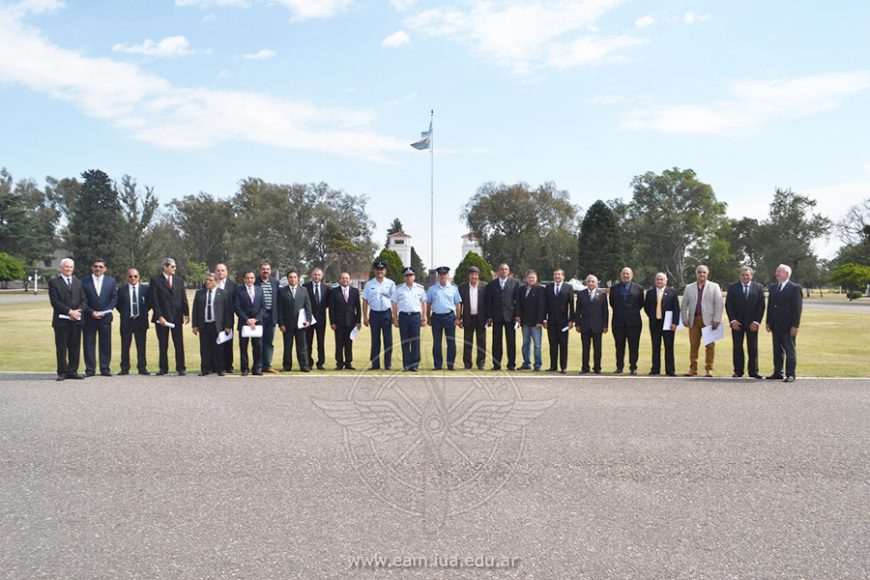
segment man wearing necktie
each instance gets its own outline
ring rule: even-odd
[[[325,357],[325,334],[328,304],[328,287],[323,281],[323,272],[320,268],[316,268],[311,271],[311,280],[302,285],[308,293],[312,309],[312,314],[316,322],[306,329],[306,339],[308,347],[308,366],[311,368],[315,367],[314,354],[314,343],[315,337],[317,342],[317,354],[316,367],[319,371],[324,369]]]
[[[607,296],[603,291],[598,289],[598,279],[594,274],[588,274],[585,280],[586,288],[578,293],[575,311],[575,330],[581,334],[582,354],[582,360],[580,374],[587,374],[590,370],[590,345],[594,353],[594,358],[592,370],[599,375],[601,371],[602,345],[602,335],[608,332],[609,313]]]
[[[644,309],[649,319],[650,334],[652,342],[652,365],[649,375],[659,375],[661,371],[661,347],[664,342],[665,358],[665,373],[669,376],[676,376],[675,366],[674,343],[675,332],[680,320],[680,304],[676,290],[667,286],[667,277],[665,273],[659,272],[655,278],[655,286],[646,292],[644,304]],[[665,328],[664,321],[667,312],[671,313],[671,323]]]
[[[328,309],[330,320],[330,325],[335,334],[335,352],[336,370],[355,370],[352,364],[353,356],[353,341],[350,336],[355,327],[358,332],[361,327],[361,307],[359,290],[350,286],[350,276],[348,272],[342,272],[339,277],[339,286],[332,289],[329,294],[329,305]]]
[[[206,276],[203,288],[198,289],[193,302],[192,323],[192,330],[195,335],[199,335],[200,344],[201,366],[200,376],[206,376],[215,372],[219,376],[224,376],[225,366],[223,358],[223,345],[218,345],[217,340],[219,333],[229,334],[231,327],[231,301],[227,300],[227,295],[224,290],[217,287],[218,281],[217,275],[209,272]]]
[[[118,292],[117,310],[120,320],[121,354],[120,375],[128,375],[131,367],[130,358],[131,343],[135,340],[137,355],[137,370],[140,375],[149,375],[146,362],[146,338],[149,325],[148,316],[149,302],[148,298],[149,286],[141,283],[139,271],[133,267],[126,272],[126,283],[119,287]]]
[[[99,343],[99,368],[101,376],[111,376],[110,364],[111,360],[111,339],[112,311],[116,308],[118,296],[115,279],[106,273],[106,261],[99,257],[92,262],[92,275],[83,278],[82,282],[87,304],[85,309],[83,341],[86,377],[94,376],[96,372],[96,348]]]
[[[760,284],[753,281],[754,272],[752,268],[745,266],[740,269],[740,279],[727,287],[725,308],[731,329],[733,348],[733,360],[734,372],[733,377],[738,378],[743,376],[745,369],[750,377],[758,379],[764,378],[758,372],[758,332],[765,313],[765,304],[764,287]],[[747,359],[744,359],[743,343],[745,338]]]
[[[233,300],[235,314],[238,320],[237,327],[240,350],[240,364],[242,376],[247,376],[251,370],[257,376],[262,375],[262,357],[263,341],[262,337],[242,337],[242,331],[245,326],[253,330],[258,326],[262,326],[266,311],[262,288],[254,282],[256,278],[253,271],[244,272],[244,284],[238,285]],[[251,360],[248,354],[248,345],[250,341],[251,347]]]
[[[287,372],[292,370],[292,354],[295,341],[296,353],[296,358],[302,372],[310,372],[307,338],[307,330],[310,325],[312,314],[312,305],[308,293],[302,286],[298,285],[299,279],[298,272],[294,269],[289,269],[286,274],[288,285],[280,290],[280,312],[279,327],[283,335],[283,362],[282,371]],[[299,327],[300,314],[304,309],[303,326]]]
[[[183,338],[183,324],[189,324],[189,305],[186,292],[184,279],[176,273],[177,268],[175,260],[171,258],[165,258],[162,262],[162,272],[151,278],[149,293],[150,305],[159,345],[159,368],[158,375],[168,375],[168,343],[171,336],[175,351],[176,370],[180,377],[186,374]],[[174,325],[171,329],[166,323]]]
[[[57,366],[57,380],[62,381],[68,378],[73,379],[81,379],[85,377],[77,372],[80,359],[81,329],[86,302],[83,289],[82,282],[73,276],[74,262],[71,258],[64,258],[61,262],[59,268],[59,275],[49,281],[49,299],[53,310],[52,323],[55,339]]]
[[[559,268],[553,272],[554,281],[546,285],[546,313],[543,327],[547,329],[548,335],[550,364],[548,371],[553,372],[557,371],[557,364],[561,374],[567,374],[568,346],[568,339],[570,331],[574,324],[575,310],[573,287],[565,282],[565,274],[563,269]]]
[[[803,290],[800,286],[790,281],[792,270],[788,265],[780,264],[776,271],[776,283],[771,285],[769,289],[769,301],[767,313],[766,330],[772,334],[773,342],[773,361],[774,371],[767,379],[781,379],[788,383],[794,382],[796,375],[796,337],[798,333],[802,311]],[[785,376],[783,376],[783,362],[785,362]]]

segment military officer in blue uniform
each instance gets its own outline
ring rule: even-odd
[[[391,312],[392,308],[391,300],[396,288],[395,282],[386,277],[386,263],[381,260],[377,260],[372,264],[376,276],[367,282],[362,295],[363,307],[363,321],[365,325],[370,327],[372,332],[370,357],[371,371],[380,369],[381,337],[383,337],[384,355],[384,369],[391,370],[392,338]]]
[[[447,370],[453,371],[456,354],[455,339],[455,329],[459,322],[461,300],[458,287],[448,281],[449,267],[443,266],[435,269],[438,275],[438,281],[427,290],[427,317],[433,331],[433,358],[435,370],[440,370],[444,362],[442,355],[442,335],[446,335],[447,347],[447,355],[446,366]]]
[[[415,282],[415,269],[406,266],[403,270],[405,284],[398,285],[392,299],[393,325],[399,328],[401,342],[402,346],[403,370],[417,372],[420,362],[420,329],[426,322],[423,305],[427,300],[426,292],[422,285]]]

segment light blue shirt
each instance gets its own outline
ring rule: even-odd
[[[361,298],[368,302],[370,309],[376,311],[385,311],[391,309],[391,299],[395,292],[396,286],[394,282],[386,276],[380,284],[375,277],[366,283]]]
[[[427,298],[432,307],[432,312],[436,314],[446,314],[451,312],[455,312],[455,305],[461,303],[458,287],[449,283],[445,286],[441,286],[439,282],[428,288]]]
[[[415,283],[410,288],[405,282],[397,287],[391,299],[393,303],[398,305],[398,312],[411,312],[422,313],[422,303],[427,301],[427,297],[426,292],[422,285]]]

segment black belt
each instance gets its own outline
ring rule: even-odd
[[[421,315],[421,312],[400,312],[400,314],[407,315]]]

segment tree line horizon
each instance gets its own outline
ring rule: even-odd
[[[460,217],[477,236],[486,264],[508,263],[515,273],[534,268],[544,280],[558,267],[577,279],[593,273],[604,282],[617,280],[620,268],[630,266],[641,284],[651,284],[656,273],[662,271],[678,289],[692,280],[695,266],[702,263],[710,267],[712,279],[736,280],[741,266],[752,266],[759,282],[770,282],[778,263],[791,265],[794,279],[811,288],[830,283],[862,288],[870,279],[870,196],[854,206],[837,223],[815,211],[817,201],[787,188],[775,188],[766,218],[728,218],[726,202],[717,199],[712,185],[702,182],[693,170],[673,168],[657,173],[651,171],[635,176],[630,183],[632,199],[598,199],[585,210],[571,202],[568,192],[548,181],[534,188],[523,182],[509,184],[490,182],[482,184],[460,209]],[[267,259],[277,271],[323,269],[326,279],[336,279],[341,271],[367,271],[380,246],[374,240],[375,223],[367,211],[368,197],[331,188],[326,182],[279,184],[252,177],[241,180],[237,192],[224,200],[202,191],[160,204],[151,186],[141,186],[129,174],[116,181],[100,170],[83,171],[81,179],[47,177],[42,188],[32,179],[15,180],[5,167],[0,172],[0,281],[23,279],[38,265],[48,266],[57,250],[65,249],[76,262],[77,275],[85,273],[94,257],[104,258],[116,272],[135,266],[145,277],[157,273],[159,259],[171,255],[191,280],[199,279],[218,262],[226,263],[233,272],[254,268]],[[837,231],[842,244],[834,260],[821,260],[812,249],[812,242]],[[411,262],[418,272],[426,268],[414,248]],[[388,226],[388,234],[403,229],[398,217]]]

